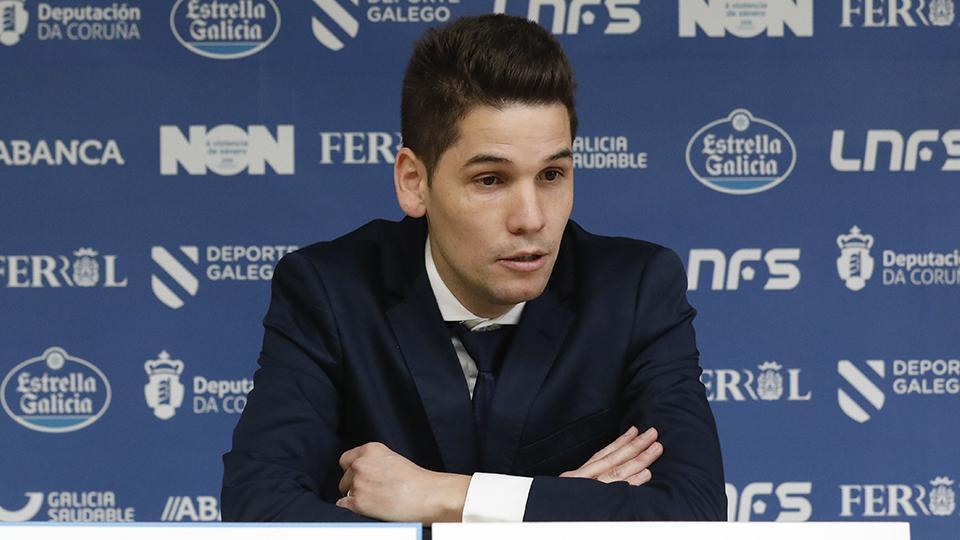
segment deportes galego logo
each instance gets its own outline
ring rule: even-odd
[[[746,109],[736,109],[726,117],[709,123],[696,132],[689,142],[686,151],[686,162],[691,173],[707,187],[728,194],[745,195],[757,193],[771,189],[785,180],[791,173],[796,163],[797,153],[793,140],[782,128],[767,120],[754,116]]]
[[[179,42],[190,51],[208,58],[224,60],[241,58],[255,54],[268,46],[276,36],[280,27],[280,12],[273,0],[179,0],[173,7],[170,17],[171,30]]]
[[[37,357],[28,359],[14,367],[0,383],[0,396],[4,410],[16,422],[32,430],[50,433],[61,433],[79,430],[94,423],[106,412],[111,400],[111,388],[106,376],[93,363],[69,354],[61,347],[51,347]]]

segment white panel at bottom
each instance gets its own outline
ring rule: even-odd
[[[679,540],[910,540],[909,524],[898,522],[817,522],[795,523],[757,522],[742,523],[710,522],[552,522],[548,523],[438,523],[433,526],[433,540],[565,540],[601,540],[651,538]]]

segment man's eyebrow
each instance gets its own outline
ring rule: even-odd
[[[490,154],[477,154],[468,159],[464,164],[462,168],[466,168],[472,165],[480,163],[512,163],[512,161],[506,157]],[[546,163],[574,157],[571,149],[566,148],[547,157],[543,162]]]
[[[464,164],[462,168],[466,168],[472,165],[480,163],[512,163],[511,160],[504,157],[490,154],[477,154],[468,159]]]
[[[550,162],[565,159],[572,158],[573,154],[572,149],[566,148],[552,155],[545,159],[545,162]]]

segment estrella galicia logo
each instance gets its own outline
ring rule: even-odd
[[[4,410],[16,422],[32,430],[49,433],[61,433],[79,430],[94,423],[106,412],[111,400],[111,388],[108,380],[101,370],[88,361],[71,355],[59,347],[50,347],[40,356],[29,359],[17,365],[9,372],[0,385],[0,396]]]
[[[151,277],[151,288],[155,296],[164,304],[172,309],[180,309],[184,304],[183,295],[196,296],[199,288],[199,280],[183,263],[168,250],[161,246],[153,246],[151,250],[151,258],[164,273],[159,275],[155,272]],[[197,246],[180,246],[179,252],[195,265],[199,265],[199,250]],[[181,289],[176,291],[165,283],[166,278],[172,279]]]
[[[255,54],[267,47],[277,35],[281,24],[280,12],[274,0],[178,0],[171,11],[170,24],[173,34],[185,48],[201,56],[221,60],[237,59]]]
[[[884,360],[866,360],[871,372],[864,373],[852,362],[848,360],[839,360],[837,367],[837,372],[856,394],[860,399],[867,402],[872,410],[878,411],[882,410],[886,400],[885,394],[870,377],[874,376],[884,379],[886,373]],[[864,423],[871,419],[871,413],[842,387],[838,387],[838,404],[843,412],[850,418],[859,423]]]
[[[709,123],[696,132],[689,142],[686,151],[686,162],[691,173],[707,187],[727,194],[746,195],[762,192],[773,188],[783,182],[791,173],[796,163],[797,153],[793,140],[782,128],[767,120],[754,116],[747,109],[736,109],[726,117]]]

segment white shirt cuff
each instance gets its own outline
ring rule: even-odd
[[[463,522],[519,522],[523,521],[527,499],[533,478],[487,473],[474,473],[469,484],[463,511]]]

